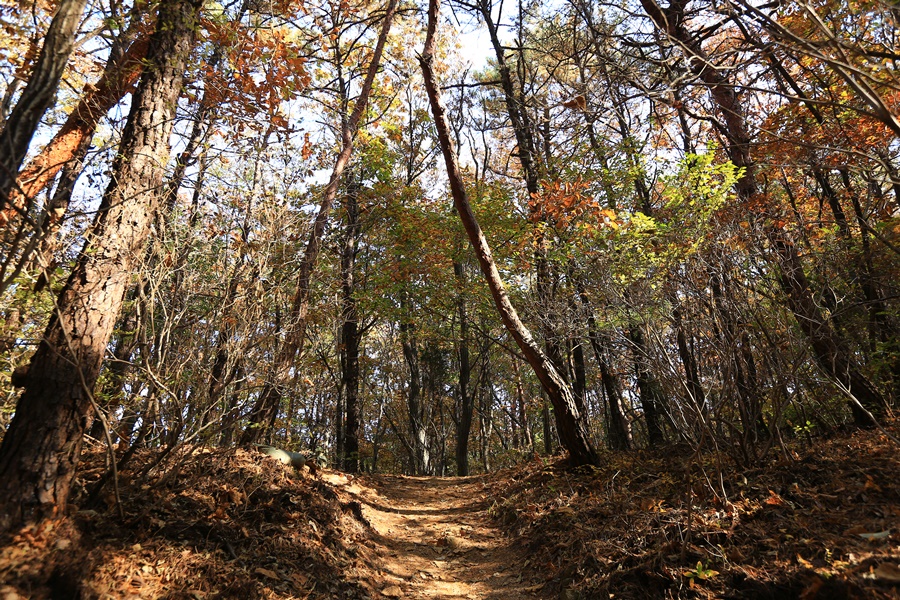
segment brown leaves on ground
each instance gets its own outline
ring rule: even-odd
[[[493,479],[494,517],[532,552],[529,567],[546,573],[547,587],[566,599],[614,598],[800,598],[810,600],[900,597],[900,499],[900,448],[885,435],[875,432],[860,432],[803,448],[785,449],[781,459],[748,471],[725,466],[712,454],[692,458],[691,453],[653,452],[607,455],[604,468],[574,473],[557,464],[546,465],[538,459],[527,466],[504,472]]]
[[[86,455],[69,517],[23,531],[0,548],[0,598],[284,598],[560,598],[570,600],[601,598],[798,598],[813,600],[900,598],[900,448],[886,436],[874,431],[782,449],[779,459],[749,470],[726,466],[721,456],[674,447],[657,452],[607,454],[604,468],[573,471],[537,460],[487,477],[455,479],[389,477],[348,478],[330,471],[311,479],[257,453],[196,449],[156,467],[154,451],[140,452],[120,478],[125,519],[119,518],[110,493],[94,507],[87,504],[85,491],[105,472],[105,455],[98,449]]]
[[[156,453],[145,451],[134,458],[129,470],[121,474],[121,492],[125,517],[122,521],[114,508],[101,500],[100,506],[72,505],[69,518],[21,532],[12,542],[0,548],[0,598],[160,598],[196,600],[210,598],[368,598],[367,582],[359,579],[361,561],[359,543],[367,531],[328,484],[298,474],[262,454],[233,451],[204,451],[184,461],[177,473],[171,466],[155,476],[151,467]],[[84,456],[79,484],[88,488],[106,469],[102,450]],[[84,493],[75,495],[75,503],[85,503]]]

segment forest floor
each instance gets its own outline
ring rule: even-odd
[[[670,598],[797,598],[813,600],[900,598],[900,449],[896,422],[886,432],[858,432],[792,442],[773,449],[750,469],[729,458],[727,451],[697,453],[678,445],[657,452],[605,453],[602,468],[572,470],[561,460],[535,457],[514,468],[470,478],[422,478],[384,475],[353,477],[329,470],[297,473],[269,458],[248,451],[183,448],[162,460],[151,450],[139,452],[119,476],[120,505],[111,485],[91,500],[89,491],[106,470],[105,452],[98,446],[85,453],[68,516],[24,531],[0,544],[0,599],[40,598],[303,599],[307,598],[560,600]]]

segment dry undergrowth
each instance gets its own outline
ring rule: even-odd
[[[131,470],[122,473],[120,484],[125,518],[121,519],[112,505],[112,493],[99,507],[73,506],[68,519],[24,532],[0,550],[0,597],[10,600],[18,595],[28,598],[168,598],[172,599],[239,598],[368,598],[367,582],[357,576],[363,562],[358,541],[366,537],[366,528],[354,515],[354,504],[342,504],[331,485],[298,473],[256,453],[233,451],[203,451],[183,462],[178,472],[168,470],[141,478],[135,474],[151,465],[154,455],[149,451],[135,457]],[[79,483],[88,484],[106,470],[102,451],[85,455]],[[74,501],[85,502],[82,493]]]
[[[531,567],[546,573],[547,588],[566,600],[582,598],[800,598],[805,599],[900,598],[900,447],[879,432],[860,432],[828,440],[818,440],[812,447],[787,449],[787,457],[756,469],[742,470],[724,466],[711,455],[692,456],[670,452],[607,455],[603,469],[575,472],[565,470],[561,464],[545,465],[540,461],[496,475],[493,486],[496,501],[493,513],[509,534],[527,546],[533,557]]]
[[[68,518],[25,531],[0,548],[0,598],[168,598],[177,599],[248,598],[559,598],[566,600],[601,598],[801,598],[807,600],[900,598],[900,455],[897,445],[879,432],[862,432],[787,450],[782,458],[748,471],[727,467],[714,455],[693,455],[675,450],[607,455],[602,469],[574,471],[538,460],[485,477],[459,480],[388,477],[347,478],[332,472],[316,477],[298,473],[254,452],[191,449],[192,455],[170,456],[156,469],[151,450],[138,454],[120,479],[123,519],[110,492],[91,506],[85,493],[107,468],[102,448],[86,453]],[[505,530],[512,544],[496,528]]]

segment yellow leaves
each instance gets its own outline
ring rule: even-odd
[[[600,214],[603,219],[603,224],[615,230],[619,230],[619,224],[617,221],[617,216],[616,212],[610,209],[604,209],[600,211]]]

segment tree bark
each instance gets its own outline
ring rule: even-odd
[[[425,416],[425,404],[422,397],[421,373],[418,346],[415,331],[415,326],[409,314],[409,302],[403,290],[400,302],[401,311],[400,336],[403,353],[409,372],[409,380],[407,392],[407,412],[410,426],[411,444],[414,475],[427,475],[430,459],[427,442]]]
[[[0,446],[0,488],[8,490],[0,504],[0,531],[61,514],[65,507],[93,404],[92,392],[128,284],[149,233],[169,152],[169,140],[187,59],[192,48],[199,15],[200,0],[189,2],[166,0],[159,5],[159,25],[148,54],[148,67],[138,87],[113,167],[111,181],[72,274],[57,299],[56,308],[42,340],[31,361],[25,389],[18,402],[15,417]]]
[[[438,15],[438,0],[429,0],[428,27],[424,50],[419,60],[449,178],[454,204],[473,247],[503,323],[525,356],[554,405],[560,437],[574,465],[599,464],[599,459],[590,441],[585,422],[585,416],[578,411],[572,390],[532,337],[530,332],[521,321],[507,294],[487,241],[473,212],[469,202],[450,133],[450,129],[433,67],[434,38]]]
[[[456,450],[457,476],[469,476],[469,439],[472,424],[474,407],[474,398],[470,391],[471,368],[468,344],[468,315],[464,292],[465,286],[465,274],[462,263],[454,261],[453,265],[458,287],[457,308],[460,325],[458,349],[459,369],[459,379],[457,393],[458,410],[456,444]]]
[[[360,430],[359,389],[360,373],[359,360],[361,336],[359,325],[359,312],[355,295],[355,268],[361,230],[358,202],[358,191],[356,186],[351,186],[345,198],[345,205],[347,220],[341,255],[341,304],[342,318],[340,352],[341,366],[341,386],[345,410],[345,423],[342,429],[343,469],[348,472],[354,473],[359,471],[359,444]]]
[[[17,189],[13,189],[9,195],[10,205],[0,210],[0,226],[12,221],[17,213],[25,208],[31,200],[50,184],[55,176],[67,165],[81,163],[90,145],[91,139],[99,122],[134,86],[141,74],[148,48],[149,36],[144,35],[132,42],[126,52],[108,62],[100,79],[96,84],[86,85],[81,99],[62,127],[45,147],[22,169],[17,178]],[[131,37],[126,31],[124,37]]]
[[[0,132],[0,211],[6,210],[10,194],[16,184],[18,171],[26,155],[33,136],[43,115],[53,102],[61,79],[74,45],[74,37],[84,11],[86,0],[61,0],[44,40],[39,57],[26,87]]]

